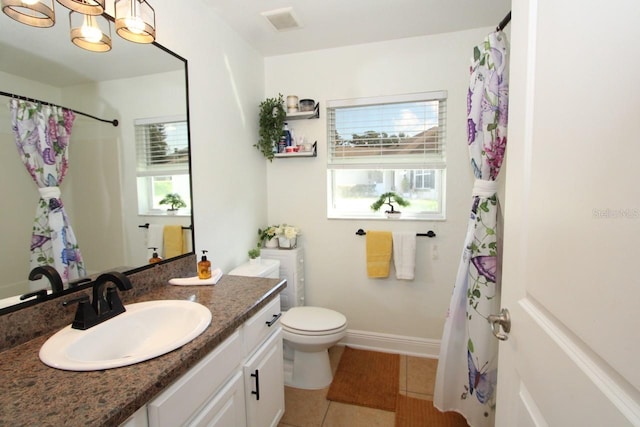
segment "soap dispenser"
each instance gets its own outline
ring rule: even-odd
[[[199,279],[207,279],[211,278],[212,275],[211,270],[211,263],[208,259],[207,261],[206,253],[209,251],[203,250],[202,249],[203,256],[202,254],[201,260],[198,264],[198,275]]]
[[[149,263],[152,264],[162,261],[162,258],[158,255],[156,247],[151,247],[147,249],[152,249],[153,251],[152,257],[149,259]]]

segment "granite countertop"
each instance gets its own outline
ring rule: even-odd
[[[55,330],[0,353],[0,426],[24,426],[28,425],[51,426],[117,426],[139,409],[206,355],[263,306],[272,299],[286,286],[284,280],[235,276],[223,276],[216,286],[182,286],[160,285],[126,303],[165,299],[192,299],[209,308],[212,313],[211,325],[197,338],[180,348],[157,358],[130,366],[93,372],[76,372],[54,369],[43,364],[38,357],[39,349]]]

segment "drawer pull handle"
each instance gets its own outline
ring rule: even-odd
[[[260,399],[259,380],[259,371],[257,368],[250,376],[255,378],[256,391],[251,391],[251,395],[252,394],[256,395],[256,400],[260,401],[258,400]]]
[[[281,313],[276,314],[278,315],[274,314],[272,319],[269,321],[267,321],[265,322],[268,327],[270,327],[277,322],[277,320],[281,317],[282,313]]]

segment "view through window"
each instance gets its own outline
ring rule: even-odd
[[[444,213],[446,160],[445,151],[446,121],[446,91],[393,96],[329,101],[327,110],[328,136],[328,218],[378,218],[384,215],[372,211],[370,206],[383,193],[393,191],[410,201],[410,206],[402,208],[402,218],[417,219],[444,219]]]

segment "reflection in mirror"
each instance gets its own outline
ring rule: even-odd
[[[186,61],[159,45],[142,45],[114,38],[112,51],[105,53],[95,53],[80,49],[72,44],[63,22],[49,29],[26,27],[0,13],[0,91],[45,101],[109,120],[118,119],[118,127],[80,115],[76,116],[69,144],[69,170],[60,187],[61,197],[73,228],[88,276],[111,270],[126,271],[148,265],[153,253],[152,246],[165,259],[193,251],[189,157]],[[0,95],[0,175],[3,183],[0,228],[3,243],[0,247],[0,314],[12,310],[11,305],[20,303],[29,305],[42,297],[42,292],[22,303],[18,296],[44,288],[52,289],[48,280],[28,281],[32,227],[40,194],[20,158],[15,142],[8,105],[12,98]],[[178,193],[187,205],[174,212],[159,202],[169,193]]]

